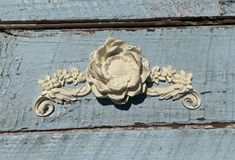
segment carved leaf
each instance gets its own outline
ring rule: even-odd
[[[69,88],[55,88],[49,91],[46,96],[53,101],[57,102],[58,103],[70,102],[75,101],[77,100],[77,96],[78,97],[84,96],[90,93],[91,89],[90,85],[88,83],[82,88],[71,89]]]

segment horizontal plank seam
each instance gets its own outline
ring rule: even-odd
[[[219,17],[202,17],[168,18],[162,18],[140,19],[128,19],[130,20],[123,19],[101,20],[103,19],[95,20],[54,20],[32,21],[0,21],[0,28],[1,30],[8,29],[59,29],[92,28],[130,28],[135,27],[133,28],[155,27],[166,27],[189,26],[200,26],[223,25],[235,25],[235,16],[229,17],[223,17],[217,16]]]
[[[227,123],[229,122],[224,123],[218,122],[211,122],[213,123],[197,124],[175,124],[177,123],[166,125],[150,125],[142,123],[135,123],[134,125],[126,126],[105,126],[81,128],[70,128],[62,129],[42,130],[23,130],[27,128],[23,128],[19,130],[14,131],[10,131],[0,132],[0,135],[6,135],[25,134],[52,134],[56,133],[56,134],[60,133],[62,134],[68,132],[90,131],[96,132],[103,131],[123,131],[138,130],[136,131],[143,130],[161,130],[180,129],[215,129],[226,128],[235,129],[235,122]]]

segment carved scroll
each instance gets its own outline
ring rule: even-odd
[[[155,66],[150,70],[148,61],[142,55],[140,48],[130,45],[125,42],[120,40],[116,40],[112,38],[108,38],[104,45],[91,53],[89,66],[87,70],[83,73],[76,68],[72,68],[69,70],[59,70],[52,76],[47,75],[43,80],[39,80],[39,84],[41,88],[41,95],[35,103],[34,108],[35,111],[38,116],[48,116],[54,111],[54,107],[53,103],[63,103],[65,102],[70,103],[77,100],[77,97],[85,96],[91,92],[98,98],[109,98],[113,103],[120,104],[124,104],[128,101],[129,97],[144,93],[150,96],[158,96],[160,100],[165,99],[165,100],[170,99],[176,100],[182,98],[184,106],[189,109],[195,109],[199,107],[201,103],[200,96],[192,87],[192,73],[187,73],[183,71],[178,72],[171,66],[163,67],[161,71],[160,66]],[[83,88],[66,88],[64,84],[73,84],[73,86],[86,82]],[[160,87],[160,83],[168,83],[169,86],[164,87]],[[154,87],[149,87],[152,83]]]

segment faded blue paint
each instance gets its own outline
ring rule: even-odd
[[[39,31],[11,31],[18,36],[14,36],[1,33],[0,39],[1,45],[1,51],[0,70],[2,70],[0,93],[0,131],[25,130],[40,130],[70,128],[76,128],[106,126],[126,126],[133,125],[137,123],[143,123],[147,125],[157,124],[162,125],[177,123],[189,124],[191,123],[234,122],[234,101],[235,97],[234,93],[235,87],[233,78],[235,65],[234,61],[235,57],[234,53],[235,47],[235,27],[191,27],[179,29],[180,28],[158,28],[150,32],[144,29],[140,29],[135,31],[115,30],[90,32],[85,31],[73,30],[61,31],[57,30]],[[47,74],[52,74],[59,68],[68,68],[74,66],[83,70],[87,67],[89,54],[103,43],[108,36],[111,36],[125,40],[134,45],[140,46],[145,57],[149,60],[151,65],[157,65],[164,66],[170,64],[178,70],[182,69],[193,73],[193,84],[195,88],[202,92],[202,106],[197,110],[191,111],[183,107],[180,101],[160,101],[156,98],[147,97],[143,102],[137,105],[132,105],[128,111],[115,108],[113,105],[101,105],[92,94],[71,105],[56,106],[56,111],[51,116],[44,118],[38,118],[31,110],[35,99],[41,94],[36,80],[43,78]]]
[[[122,130],[80,131],[48,133],[43,133],[7,135],[0,135],[0,160],[23,160],[27,159],[40,160],[81,160],[131,160],[157,160],[159,159],[164,160],[221,160],[223,159],[228,160],[233,160],[235,156],[235,129],[189,129],[177,130],[179,129],[153,130],[141,130],[137,131],[133,130]]]
[[[0,2],[0,19],[3,21],[9,21],[42,20],[81,20],[104,19],[139,19],[148,18],[171,17],[189,17],[212,16],[218,16],[222,15],[229,16],[234,16],[234,12],[228,12],[234,10],[234,6],[228,5],[229,10],[227,10],[227,3],[224,4],[219,3],[219,0],[173,0],[175,1],[169,0],[110,0],[86,1],[80,0],[73,1],[69,0],[49,0],[27,1],[17,0],[13,1],[5,0]],[[222,11],[226,9],[226,12]],[[229,4],[233,2],[228,3]]]

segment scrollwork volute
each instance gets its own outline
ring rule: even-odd
[[[70,103],[77,100],[77,97],[85,96],[91,92],[98,98],[109,98],[113,103],[120,104],[124,104],[128,101],[129,97],[144,93],[150,96],[158,96],[160,100],[165,99],[165,100],[170,99],[176,100],[182,98],[184,106],[189,109],[195,109],[199,107],[201,102],[199,94],[192,88],[192,73],[187,73],[183,71],[178,72],[171,66],[163,67],[161,70],[159,66],[154,67],[150,70],[148,61],[143,56],[139,47],[130,45],[123,41],[114,39],[110,37],[106,41],[101,47],[91,53],[90,58],[90,62],[88,68],[85,72],[81,72],[76,68],[72,68],[69,70],[59,70],[52,76],[47,75],[44,79],[38,81],[41,89],[41,95],[35,103],[34,107],[35,113],[39,116],[49,116],[54,110],[53,102],[62,104],[66,102]],[[65,84],[72,84],[75,86],[80,83],[86,83],[83,88],[65,88]],[[159,84],[164,82],[170,85],[161,88]],[[151,83],[157,84],[153,87],[149,87]]]

